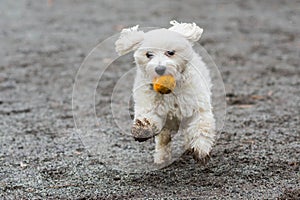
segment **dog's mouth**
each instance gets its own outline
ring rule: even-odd
[[[151,85],[153,90],[158,93],[163,94],[168,94],[172,92],[175,89],[176,85],[176,79],[171,75],[161,75],[163,76],[156,77],[152,80],[152,84]]]
[[[163,88],[165,89],[161,89],[157,91],[158,93],[163,94],[168,94],[172,92],[172,90],[168,88]],[[154,90],[154,86],[152,82],[150,85],[150,90]]]

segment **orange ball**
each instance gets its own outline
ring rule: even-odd
[[[170,75],[165,75],[163,76],[157,77],[153,79],[153,89],[157,92],[161,94],[168,94],[172,92],[175,88],[176,86],[176,82],[174,77]]]

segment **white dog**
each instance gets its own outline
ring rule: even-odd
[[[209,71],[199,55],[195,53],[192,47],[194,43],[200,39],[203,30],[194,23],[179,23],[175,21],[170,21],[173,26],[168,29],[158,29],[147,32],[139,31],[137,26],[127,29],[123,29],[119,38],[116,42],[116,50],[120,56],[134,50],[134,57],[137,67],[137,71],[133,90],[134,106],[135,114],[132,129],[132,133],[136,140],[141,142],[146,140],[155,136],[155,146],[154,163],[161,164],[171,161],[171,131],[178,131],[179,125],[186,137],[186,147],[193,152],[194,158],[198,161],[205,161],[208,157],[215,139],[215,120],[212,112],[211,97],[211,79],[209,75]],[[169,94],[161,94],[153,90],[152,80],[161,75],[172,75],[176,81],[176,88]]]

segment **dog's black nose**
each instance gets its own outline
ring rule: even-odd
[[[166,69],[166,67],[161,65],[160,65],[155,68],[155,72],[159,75],[163,75]]]

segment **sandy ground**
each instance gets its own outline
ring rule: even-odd
[[[49,1],[7,1],[0,1],[0,57],[0,199],[107,199],[146,198],[247,199],[300,199],[300,134],[299,130],[300,90],[300,9],[300,1],[293,0],[281,1],[210,1],[120,1],[81,1],[77,0]],[[212,152],[212,159],[206,166],[197,166],[189,156],[184,156],[167,168],[156,171],[140,173],[127,173],[105,168],[103,163],[97,157],[86,150],[75,133],[71,104],[73,83],[78,69],[84,58],[97,43],[118,32],[121,27],[134,25],[166,27],[171,19],[188,22],[195,21],[206,30],[200,42],[208,51],[220,68],[227,93],[227,116],[225,126]],[[108,131],[113,133],[118,131],[113,123]],[[100,117],[110,116],[107,112],[99,113]]]

